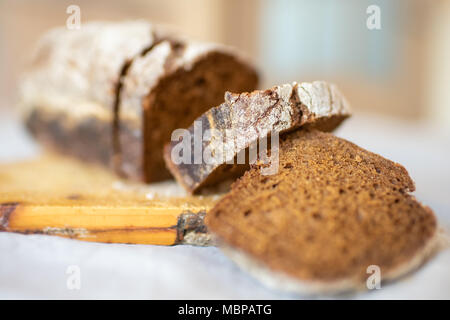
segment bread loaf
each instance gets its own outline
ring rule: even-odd
[[[170,134],[174,129],[187,126],[198,116],[212,105],[218,104],[225,90],[241,91],[255,89],[257,78],[255,70],[230,49],[218,45],[193,42],[144,21],[133,21],[118,23],[83,23],[81,30],[54,29],[44,36],[38,44],[28,70],[24,75],[21,85],[21,105],[27,126],[36,138],[49,147],[85,160],[97,162],[112,167],[119,173],[127,177],[148,182],[161,180],[170,176],[164,165],[162,153],[163,144],[170,141]]]
[[[228,132],[219,143],[213,139],[203,139],[202,151],[209,150],[216,153],[221,153],[225,156],[221,160],[211,164],[203,158],[200,163],[195,162],[193,151],[189,163],[174,163],[173,158],[179,141],[173,141],[165,147],[164,154],[167,166],[180,183],[191,193],[196,193],[204,187],[216,184],[229,178],[235,178],[241,175],[248,167],[248,161],[244,163],[238,163],[236,158],[239,153],[244,151],[262,138],[268,138],[273,132],[282,133],[294,130],[303,126],[313,127],[326,131],[331,131],[350,115],[350,107],[344,96],[340,92],[335,85],[320,81],[309,83],[297,83],[280,85],[266,90],[258,90],[253,92],[236,94],[229,92],[225,94],[225,102],[219,106],[209,110],[196,120],[203,131],[214,129],[223,133]],[[194,139],[195,124],[189,128],[191,150],[195,150]],[[232,164],[226,161],[229,159],[234,160]]]
[[[291,291],[306,292],[336,292],[364,288],[374,266],[379,268],[382,281],[398,277],[419,266],[436,248],[437,221],[431,209],[419,203],[410,193],[416,188],[404,167],[328,133],[300,129],[283,137],[280,144],[279,171],[276,175],[265,176],[260,173],[260,165],[255,165],[234,184],[230,193],[223,198],[206,214],[206,224],[225,246],[227,253],[245,268],[250,268],[254,275],[265,282]]]

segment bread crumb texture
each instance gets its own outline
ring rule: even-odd
[[[232,185],[232,189],[207,215],[206,222],[208,227],[225,244],[241,251],[275,271],[283,273],[299,280],[323,281],[327,282],[351,278],[364,283],[368,277],[367,268],[370,264],[380,266],[382,276],[406,264],[419,254],[436,233],[437,223],[432,211],[418,202],[409,192],[414,191],[414,184],[404,167],[359,147],[352,143],[328,133],[303,129],[284,136],[280,142],[279,172],[275,175],[263,176],[260,171],[260,166],[254,166]]]

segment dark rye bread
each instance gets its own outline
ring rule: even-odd
[[[199,116],[213,105],[219,104],[223,98],[224,92],[228,90],[240,92],[255,89],[257,82],[257,76],[254,69],[240,60],[229,49],[212,44],[184,43],[173,44],[168,41],[164,41],[153,48],[152,52],[133,61],[123,82],[119,114],[120,122],[120,133],[119,137],[122,153],[122,171],[126,176],[136,178],[143,176],[147,182],[156,181],[172,177],[165,165],[163,155],[164,144],[170,142],[171,134],[175,129],[187,127]],[[147,74],[152,75],[157,81],[142,76]],[[154,63],[160,60],[165,61],[163,65]]]
[[[350,107],[344,96],[340,92],[335,85],[320,81],[309,83],[298,83],[279,85],[266,90],[259,90],[237,94],[226,92],[225,97],[225,102],[219,106],[209,110],[196,120],[196,124],[200,123],[204,134],[206,130],[213,129],[220,131],[225,139],[219,140],[203,140],[202,145],[202,150],[211,150],[211,153],[220,153],[224,155],[222,159],[213,163],[201,159],[200,163],[194,161],[194,152],[191,151],[191,160],[187,163],[176,163],[173,159],[173,153],[179,153],[178,148],[179,141],[173,141],[165,147],[164,154],[167,167],[185,189],[191,193],[195,193],[208,186],[214,185],[230,178],[236,178],[243,174],[248,168],[248,161],[242,164],[237,164],[236,158],[240,152],[245,152],[248,147],[258,142],[260,138],[266,139],[274,132],[282,133],[294,130],[303,126],[314,127],[324,131],[331,131],[350,115]],[[191,150],[194,150],[194,141],[195,123],[189,129]],[[227,159],[234,160],[231,165]],[[229,137],[227,131],[231,133]]]
[[[404,167],[328,133],[311,130],[301,130],[284,136],[280,144],[279,173],[269,176],[260,175],[260,166],[255,165],[232,186],[232,190],[207,213],[206,224],[226,248],[226,252],[240,265],[253,269],[254,275],[269,284],[281,286],[288,290],[303,292],[335,292],[364,287],[369,276],[366,269],[371,265],[380,266],[382,280],[391,279],[407,272],[421,264],[434,248],[437,223],[432,211],[418,202],[410,193],[416,188]]]
[[[39,41],[28,69],[22,78],[20,103],[26,125],[37,139],[45,145],[64,153],[112,167],[119,173],[129,178],[148,182],[161,180],[170,176],[163,163],[163,143],[170,141],[169,131],[189,124],[210,106],[220,103],[225,90],[252,90],[256,87],[257,77],[255,70],[232,50],[219,45],[199,43],[180,37],[172,32],[144,21],[129,21],[117,23],[100,22],[83,24],[80,30],[55,29],[49,32]]]
[[[125,64],[143,51],[154,41],[151,24],[140,21],[114,24],[106,23],[84,23],[81,30],[69,30],[64,27],[49,30],[37,43],[20,84],[20,105],[26,125],[39,142],[58,151],[78,157],[82,159],[109,165],[113,159],[114,153],[112,140],[113,134],[114,108],[117,103],[117,88]]]

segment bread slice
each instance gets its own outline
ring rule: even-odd
[[[382,281],[400,276],[421,264],[436,248],[437,221],[432,211],[418,202],[410,193],[416,188],[404,167],[328,133],[304,129],[284,136],[280,142],[279,169],[277,174],[265,176],[260,173],[261,165],[254,165],[232,186],[232,190],[207,213],[206,223],[210,231],[216,234],[231,256],[242,266],[252,268],[258,278],[272,285],[279,285],[288,290],[308,293],[345,291],[364,287],[369,276],[368,267],[374,264],[380,268]]]
[[[143,176],[146,182],[157,181],[172,178],[165,165],[163,155],[164,145],[170,142],[171,134],[175,129],[187,127],[199,116],[213,105],[220,104],[225,91],[229,90],[238,92],[255,89],[257,84],[257,75],[254,69],[240,58],[238,54],[225,47],[214,44],[206,44],[169,39],[160,42],[149,52],[133,61],[124,78],[120,96],[119,112],[120,126],[119,140],[122,153],[122,164],[121,169],[127,177],[138,178]]]
[[[64,153],[112,167],[124,176],[147,182],[157,181],[170,177],[163,160],[163,144],[170,141],[170,133],[176,128],[187,126],[212,105],[219,104],[226,90],[240,91],[256,89],[257,75],[255,69],[231,49],[213,44],[198,43],[179,36],[164,28],[142,21],[128,21],[116,23],[100,22],[84,24],[80,30],[74,31],[61,28],[50,31],[39,41],[28,69],[23,77],[21,85],[21,105],[27,126],[35,137],[45,145]]]
[[[195,162],[194,152],[191,152],[191,158],[189,163],[175,163],[172,152],[176,152],[179,141],[173,141],[166,146],[164,154],[167,166],[178,181],[191,193],[196,193],[204,187],[216,184],[230,178],[236,178],[248,169],[248,161],[239,165],[236,160],[239,153],[244,152],[250,146],[258,142],[262,138],[267,138],[274,132],[282,133],[296,129],[302,126],[314,127],[326,131],[331,131],[350,115],[350,108],[348,103],[335,85],[320,81],[309,83],[296,83],[280,85],[263,91],[259,90],[249,93],[234,94],[229,92],[225,93],[225,102],[219,106],[209,110],[199,118],[189,129],[191,150],[195,150],[195,124],[199,122],[203,130],[214,129],[222,132],[224,139],[219,143],[213,139],[203,141],[202,150],[211,150],[213,154],[221,152],[227,157],[214,163],[209,163],[204,159],[200,162]],[[227,159],[235,160],[231,165]]]

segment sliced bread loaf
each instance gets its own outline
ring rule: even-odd
[[[203,135],[207,130],[215,130],[221,133],[222,139],[204,139],[200,136],[201,150],[223,155],[222,160],[212,163],[203,158],[197,162],[193,150],[187,162],[177,162],[173,159],[178,156],[178,144],[183,142],[173,141],[165,147],[164,154],[167,166],[176,179],[191,193],[196,193],[204,187],[216,184],[229,178],[235,178],[241,175],[248,167],[248,160],[240,163],[236,160],[237,156],[262,138],[269,138],[273,132],[282,133],[294,130],[302,126],[314,127],[326,131],[331,131],[350,115],[350,109],[348,103],[335,85],[320,81],[309,83],[297,83],[280,85],[266,90],[259,90],[248,93],[234,94],[229,92],[225,93],[225,102],[219,106],[209,110],[196,120],[189,129],[189,139],[188,144],[191,150],[196,149],[196,128],[201,127]]]
[[[49,32],[39,41],[28,69],[21,84],[21,104],[26,124],[35,137],[41,142],[57,150],[87,160],[114,167],[118,172],[127,177],[149,182],[171,177],[165,167],[163,157],[163,145],[170,141],[170,134],[174,129],[187,126],[211,106],[220,103],[226,90],[239,91],[254,90],[258,79],[255,70],[233,50],[219,45],[199,43],[180,37],[172,32],[144,21],[130,21],[115,23],[100,22],[83,24],[81,30],[56,29]]]
[[[280,142],[279,173],[266,177],[260,173],[261,165],[254,165],[232,186],[232,190],[207,213],[206,224],[226,248],[226,252],[241,266],[252,269],[256,277],[269,284],[279,286],[287,290],[303,292],[335,292],[364,287],[375,265],[381,272],[381,279],[386,280],[402,275],[420,265],[435,248],[437,221],[432,211],[418,202],[410,193],[416,188],[404,167],[328,133],[311,130],[300,130],[284,136]]]

